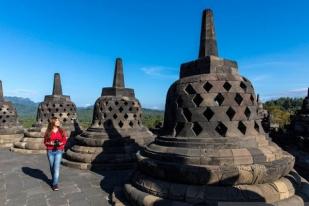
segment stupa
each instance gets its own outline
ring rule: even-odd
[[[259,97],[259,95],[257,95],[257,102],[258,106],[257,111],[259,118],[260,116],[262,126],[265,132],[268,133],[270,132],[271,126],[271,116],[269,112],[265,109],[264,108],[263,104]]]
[[[37,154],[46,153],[46,148],[43,143],[45,131],[46,131],[49,120],[53,117],[58,117],[61,123],[61,126],[65,129],[68,136],[69,137],[79,133],[80,129],[79,124],[77,118],[77,112],[75,104],[71,101],[70,96],[64,95],[62,93],[62,89],[60,75],[59,73],[54,73],[54,79],[53,90],[52,95],[46,95],[43,102],[40,103],[37,110],[36,123],[31,126],[25,133],[25,137],[19,142],[15,142],[13,147],[11,149],[12,151],[24,153]],[[70,137],[68,143],[72,142]]]
[[[16,109],[13,104],[9,101],[5,101],[3,94],[2,82],[0,79],[0,147],[10,147],[12,146],[14,142],[19,141],[24,135],[24,130],[23,128],[19,122],[17,114]]]
[[[308,146],[309,144],[309,87],[308,89],[308,93],[306,97],[305,97],[303,101],[302,107],[301,109],[297,111],[292,120],[291,124],[291,128],[295,136],[297,136],[297,138],[304,141]]]
[[[297,195],[301,193],[306,193],[304,186],[306,182],[293,169],[294,157],[282,150],[268,138],[264,131],[257,113],[257,103],[254,89],[250,81],[244,77],[240,76],[236,62],[218,57],[218,52],[213,21],[213,12],[208,9],[203,12],[199,59],[181,65],[180,72],[180,79],[173,83],[167,93],[163,133],[157,136],[154,142],[147,145],[137,153],[138,163],[138,168],[131,179],[131,183],[125,185],[125,193],[132,205],[154,205],[158,206],[163,205],[226,205],[224,203],[234,203],[229,205],[238,205],[242,202],[265,202],[274,205],[304,205],[303,199]]]
[[[71,149],[67,151],[63,164],[69,166],[81,169],[89,169],[93,170],[100,169],[124,169],[134,167],[136,163],[136,158],[135,154],[139,147],[153,140],[153,135],[142,123],[142,111],[140,103],[135,97],[134,91],[133,89],[125,88],[122,59],[116,58],[115,69],[113,84],[113,87],[103,88],[101,96],[96,101],[94,105],[93,117],[92,122],[90,127],[80,135],[76,136],[76,143]]]

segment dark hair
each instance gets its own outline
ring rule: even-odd
[[[49,121],[44,137],[45,139],[49,139],[50,137],[51,132],[53,128],[54,127],[57,120],[60,120],[56,117],[52,117]],[[63,136],[64,132],[64,130],[60,127],[58,127],[58,129],[62,136]]]

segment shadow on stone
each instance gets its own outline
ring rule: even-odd
[[[50,181],[46,175],[43,171],[39,169],[35,169],[28,167],[22,167],[22,169],[23,173],[31,177],[42,180],[43,181],[47,184],[50,185],[51,182]]]

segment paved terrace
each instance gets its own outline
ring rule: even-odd
[[[64,205],[75,206],[98,206],[96,205],[104,206],[111,205],[109,200],[111,199],[110,194],[114,185],[118,186],[122,183],[123,179],[129,176],[130,171],[96,173],[89,171],[84,171],[70,168],[63,166],[61,168],[60,185],[59,183],[60,191],[52,191],[49,185],[50,178],[50,174],[48,162],[46,155],[27,155],[11,152],[6,149],[0,149],[0,206],[60,206]]]

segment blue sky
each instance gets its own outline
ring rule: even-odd
[[[27,97],[37,102],[42,101],[44,95],[51,93],[53,73],[57,72],[61,73],[64,94],[70,95],[72,100],[79,106],[92,105],[100,95],[102,87],[111,86],[113,74],[115,57],[123,57],[126,86],[135,89],[136,96],[145,108],[164,108],[166,92],[171,83],[178,79],[180,63],[196,59],[198,53],[201,15],[203,9],[212,7],[215,17],[215,26],[220,57],[237,60],[241,74],[252,81],[257,92],[265,100],[282,96],[304,96],[309,85],[309,1],[303,0],[284,1],[276,0],[233,0],[229,1],[217,0],[108,0],[65,0],[20,0],[0,1],[0,78],[3,82],[5,95]]]

